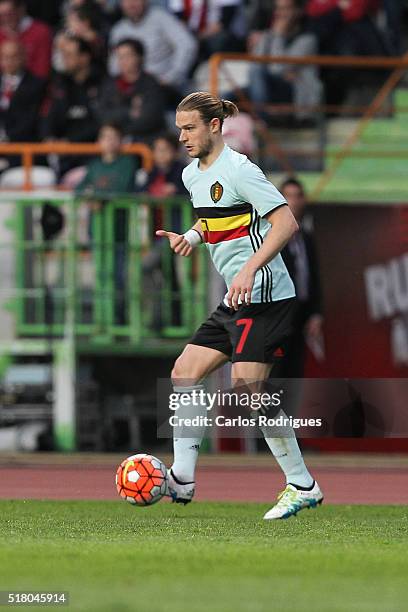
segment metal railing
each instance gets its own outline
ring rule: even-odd
[[[270,63],[303,66],[313,65],[323,67],[328,67],[361,68],[370,70],[379,68],[398,69],[408,70],[408,54],[401,57],[390,57],[374,56],[370,57],[344,56],[324,56],[320,55],[298,56],[284,56],[254,55],[243,53],[217,53],[212,55],[209,61],[210,75],[210,90],[214,95],[218,95],[219,72],[222,63],[226,61],[244,61],[252,63],[257,63],[270,64]]]
[[[189,336],[206,314],[206,291],[207,261],[205,249],[197,249],[192,258],[174,258],[166,240],[154,238],[154,225],[158,218],[163,227],[174,227],[175,222],[183,230],[194,224],[192,207],[182,198],[155,199],[146,195],[117,197],[103,203],[99,209],[91,213],[81,200],[68,198],[62,200],[20,199],[16,202],[15,233],[16,289],[12,304],[16,319],[17,337],[63,337],[68,320],[73,322],[75,337],[90,343],[102,343],[114,346],[121,342],[143,349],[145,341],[155,338],[184,338]],[[44,239],[43,210],[45,205],[61,214],[64,220],[64,229],[52,239]]]
[[[270,130],[266,129],[260,121],[258,130],[261,138],[268,142],[270,149],[284,171],[295,174],[295,170],[290,161],[291,153],[299,157],[319,157],[326,158],[326,166],[323,170],[310,195],[310,200],[317,200],[323,191],[333,179],[344,160],[352,157],[372,159],[385,158],[408,158],[408,149],[402,150],[397,148],[384,151],[371,145],[363,150],[356,150],[356,146],[363,135],[367,127],[383,108],[390,95],[400,82],[408,67],[408,53],[401,57],[306,56],[302,57],[255,55],[240,53],[216,53],[209,60],[210,76],[210,89],[213,94],[218,95],[220,74],[222,70],[230,86],[234,89],[234,76],[222,66],[226,61],[268,64],[283,64],[295,66],[318,66],[322,68],[342,68],[372,70],[387,69],[391,72],[382,80],[378,90],[368,105],[321,104],[302,109],[319,113],[327,113],[347,115],[358,114],[359,118],[351,131],[340,146],[328,151],[324,146],[317,151],[288,150],[284,148]],[[241,108],[247,110],[254,119],[259,119],[259,113],[242,88],[236,86],[235,91]],[[295,104],[267,104],[266,107],[278,115],[295,112]]]
[[[35,156],[52,154],[66,156],[82,156],[97,155],[101,153],[100,145],[96,143],[78,143],[62,142],[58,141],[54,142],[50,142],[43,143],[0,143],[0,155],[7,156],[16,155],[21,157],[21,164],[24,169],[24,183],[22,187],[25,191],[31,191],[33,187],[31,177]],[[147,171],[151,170],[153,163],[152,153],[150,148],[146,145],[142,143],[123,144],[122,151],[123,154],[135,155],[141,157],[142,167]]]

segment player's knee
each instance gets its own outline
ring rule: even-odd
[[[180,386],[189,386],[197,384],[201,378],[200,374],[194,364],[180,356],[175,362],[171,373],[171,377],[173,384]]]

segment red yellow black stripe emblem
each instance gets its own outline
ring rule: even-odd
[[[251,221],[251,212],[241,214],[227,217],[213,218],[201,218],[201,225],[204,235],[204,241],[210,244],[214,244],[243,237],[249,235],[249,229]]]

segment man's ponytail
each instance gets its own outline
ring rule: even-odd
[[[222,102],[223,118],[224,119],[238,115],[239,111],[235,103],[231,102],[232,101],[222,99],[221,102]]]
[[[207,92],[196,92],[189,95],[181,101],[177,108],[177,112],[190,111],[197,110],[200,114],[202,119],[205,123],[209,123],[214,118],[219,119],[221,127],[225,118],[236,116],[239,112],[237,106],[231,101],[221,99]]]

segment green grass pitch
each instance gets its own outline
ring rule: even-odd
[[[62,590],[71,592],[69,610],[125,612],[218,612],[299,611],[346,612],[406,611],[408,598],[408,514],[406,506],[323,506],[317,510],[306,510],[286,521],[264,522],[260,519],[267,508],[266,504],[196,503],[183,507],[163,502],[150,508],[134,508],[119,499],[115,502],[0,501],[0,590]]]

